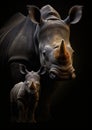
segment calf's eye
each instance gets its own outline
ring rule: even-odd
[[[26,84],[29,84],[29,81],[26,81]]]

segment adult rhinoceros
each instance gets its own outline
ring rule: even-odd
[[[42,68],[43,66],[43,70],[45,70],[49,73],[50,77],[54,79],[54,78],[67,79],[71,77],[74,78],[74,69],[72,63],[72,56],[73,50],[70,44],[69,38],[70,36],[70,24],[74,24],[78,22],[79,22],[80,19],[82,14],[82,6],[74,6],[69,10],[69,14],[66,19],[62,20],[59,14],[54,8],[49,5],[43,6],[39,11],[38,7],[29,5],[28,7],[28,11],[29,13],[27,17],[19,13],[12,18],[9,22],[0,32],[0,68],[1,68],[5,70],[5,67],[8,66],[11,74],[12,79],[16,82],[20,80],[19,71],[19,63],[25,64],[30,70],[35,70],[39,69],[40,65],[39,63],[40,61]],[[40,53],[40,57],[39,59],[39,55]],[[16,76],[17,73],[17,78]]]

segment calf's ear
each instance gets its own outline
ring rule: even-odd
[[[36,23],[40,23],[41,21],[41,16],[40,9],[37,7],[33,5],[27,5],[27,7],[30,19],[32,20],[32,22]]]
[[[46,72],[46,68],[45,68],[41,66],[39,70],[36,72],[40,75],[44,75]]]
[[[19,64],[19,69],[21,74],[25,75],[26,74],[29,72],[24,64]]]
[[[69,11],[69,13],[66,19],[64,20],[66,24],[75,24],[80,21],[80,20],[82,16],[82,10],[83,6],[76,5],[72,7],[71,7]]]

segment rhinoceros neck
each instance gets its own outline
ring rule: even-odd
[[[25,61],[32,62],[34,64],[35,61],[36,63],[38,59],[36,58],[38,58],[37,55],[37,47],[34,47],[38,45],[35,43],[34,43],[33,37],[34,39],[34,34],[36,27],[37,26],[33,23],[32,22],[29,17],[27,17],[21,28],[17,34],[13,39],[8,49],[8,57],[9,61]],[[15,29],[14,31],[11,33],[15,33]]]

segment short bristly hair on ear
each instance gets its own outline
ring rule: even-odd
[[[41,21],[41,16],[40,9],[37,7],[33,5],[27,5],[27,7],[30,19],[32,20],[32,22],[36,23],[40,23]]]
[[[75,24],[79,22],[82,16],[82,10],[83,6],[78,5],[74,5],[76,6],[71,7],[69,11],[69,13],[67,17],[64,21],[65,21],[65,23],[69,25],[70,24]]]

